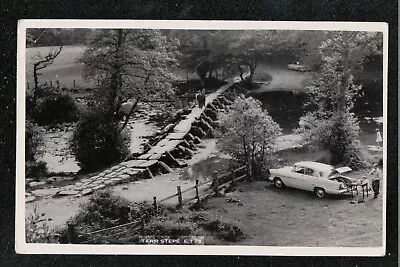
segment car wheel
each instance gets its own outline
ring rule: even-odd
[[[324,189],[322,188],[315,188],[315,192],[317,197],[320,198],[324,198],[326,194]]]
[[[274,181],[275,186],[278,188],[283,188],[285,186],[281,179],[279,178],[275,178]]]

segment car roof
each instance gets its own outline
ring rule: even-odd
[[[311,161],[303,161],[295,163],[296,166],[306,167],[318,170],[318,171],[322,171],[327,172],[331,171],[335,168],[331,165],[330,165],[322,163]]]

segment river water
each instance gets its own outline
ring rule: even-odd
[[[307,94],[303,91],[289,91],[279,90],[277,91],[267,91],[260,93],[249,93],[249,95],[261,101],[263,106],[263,107],[280,126],[282,128],[283,134],[288,134],[292,133],[294,129],[298,127],[299,118],[307,111],[304,108],[304,104],[307,100]],[[363,85],[360,97],[356,99],[355,106],[352,111],[355,113],[360,123],[360,138],[361,142],[367,145],[375,145],[376,135],[376,130],[378,127],[382,133],[383,125],[383,99],[382,80],[372,81]]]
[[[284,135],[290,135],[298,126],[299,119],[305,113],[304,104],[307,100],[307,95],[305,91],[292,88],[287,89],[283,88],[261,88],[256,92],[249,92],[247,96],[252,96],[262,102],[262,106],[280,126]],[[355,105],[352,111],[355,113],[360,123],[360,141],[366,145],[376,145],[376,129],[379,128],[382,133],[383,123],[383,99],[382,80],[377,79],[368,82],[364,82],[360,97],[356,99]],[[215,171],[220,174],[226,170],[229,164],[229,159],[219,157],[220,153],[213,153],[208,157],[197,162],[184,169],[180,174],[180,179],[185,180],[195,180],[206,181],[211,179]],[[278,72],[284,72],[282,69]]]

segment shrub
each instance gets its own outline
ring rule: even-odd
[[[193,232],[194,228],[194,224],[192,224],[188,222],[178,222],[171,220],[156,220],[158,221],[153,221],[146,225],[144,230],[145,234],[153,235],[170,236],[185,236],[189,235]]]
[[[245,238],[242,228],[242,227],[237,224],[237,223],[225,221],[220,219],[214,219],[201,224],[201,226],[206,230],[210,232],[215,232],[217,238],[233,242],[239,241]]]
[[[39,213],[36,205],[32,214],[26,218],[25,223],[25,238],[27,243],[58,243],[58,234],[45,223],[48,221],[51,219],[46,219],[44,213],[40,214]]]
[[[88,202],[81,205],[79,212],[75,216],[68,221],[75,225],[75,229],[80,233],[86,233],[119,225],[131,222],[144,216],[145,218],[152,210],[152,205],[145,203],[139,203],[131,202],[119,196],[112,195],[112,191],[106,190],[97,192],[91,196]],[[67,242],[67,230],[65,229],[60,231],[61,237],[60,242],[64,243]],[[160,207],[160,213],[162,214],[164,208]],[[106,235],[111,234],[108,231]]]
[[[133,203],[121,197],[113,195],[109,190],[97,192],[91,196],[88,203],[82,205],[79,213],[72,220],[76,225],[84,224],[93,228],[104,228],[126,223],[143,215],[149,207],[145,204],[137,203]]]
[[[37,158],[44,152],[39,148],[44,145],[43,135],[38,126],[27,120],[26,126],[25,141],[25,177],[40,178],[44,176],[47,172],[47,162],[41,161],[37,162]]]
[[[38,104],[35,114],[34,113],[35,120],[38,124],[43,125],[55,124],[67,122],[72,122],[76,121],[79,117],[79,110],[76,104],[74,99],[70,96],[66,94],[55,94],[44,97]]]
[[[25,165],[25,176],[31,178],[36,178],[38,179],[44,177],[48,172],[47,163],[43,161],[36,162],[32,161],[28,161]]]
[[[352,113],[348,113],[343,116],[339,116],[335,115],[330,117],[324,117],[315,112],[313,113],[309,113],[301,118],[300,128],[296,131],[299,133],[304,133],[304,140],[329,151],[330,153],[330,164],[344,164],[354,169],[358,169],[364,165],[360,145],[358,138],[359,134],[359,125],[357,120]]]
[[[25,160],[28,162],[32,162],[36,161],[37,157],[43,152],[38,148],[44,144],[43,137],[43,135],[38,126],[30,121],[27,121],[26,125],[25,134]]]
[[[117,123],[112,120],[109,115],[103,112],[90,111],[78,124],[74,132],[71,144],[72,151],[83,171],[91,171],[96,170],[102,167],[108,166],[125,158],[129,155],[130,136],[127,131],[128,130],[119,131]]]
[[[264,165],[268,165],[272,155],[272,149],[276,139],[281,132],[279,125],[274,121],[268,113],[262,110],[261,102],[251,97],[245,98],[244,95],[236,98],[235,102],[231,106],[231,108],[228,113],[221,116],[220,131],[220,137],[217,143],[221,150],[229,155],[241,165],[246,164],[249,159],[251,160],[254,172],[256,176],[261,173],[256,170],[261,170]]]

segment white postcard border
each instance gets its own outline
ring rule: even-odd
[[[388,24],[383,22],[347,22],[263,21],[215,21],[173,20],[20,20],[18,24],[17,59],[17,140],[16,149],[17,153],[16,172],[16,193],[15,248],[17,253],[26,254],[92,254],[153,255],[264,255],[287,256],[384,256],[386,249],[386,217],[387,195],[387,177],[386,173],[387,163],[387,122],[388,116],[387,112],[388,38]],[[265,246],[215,246],[145,245],[83,245],[61,244],[33,244],[25,242],[25,163],[25,78],[26,28],[128,28],[137,29],[144,28],[167,29],[192,29],[257,30],[263,29],[298,30],[324,30],[373,31],[382,32],[384,37],[383,49],[384,53],[383,60],[383,106],[384,126],[383,142],[384,146],[383,165],[383,220],[383,245],[378,247],[287,247]]]

